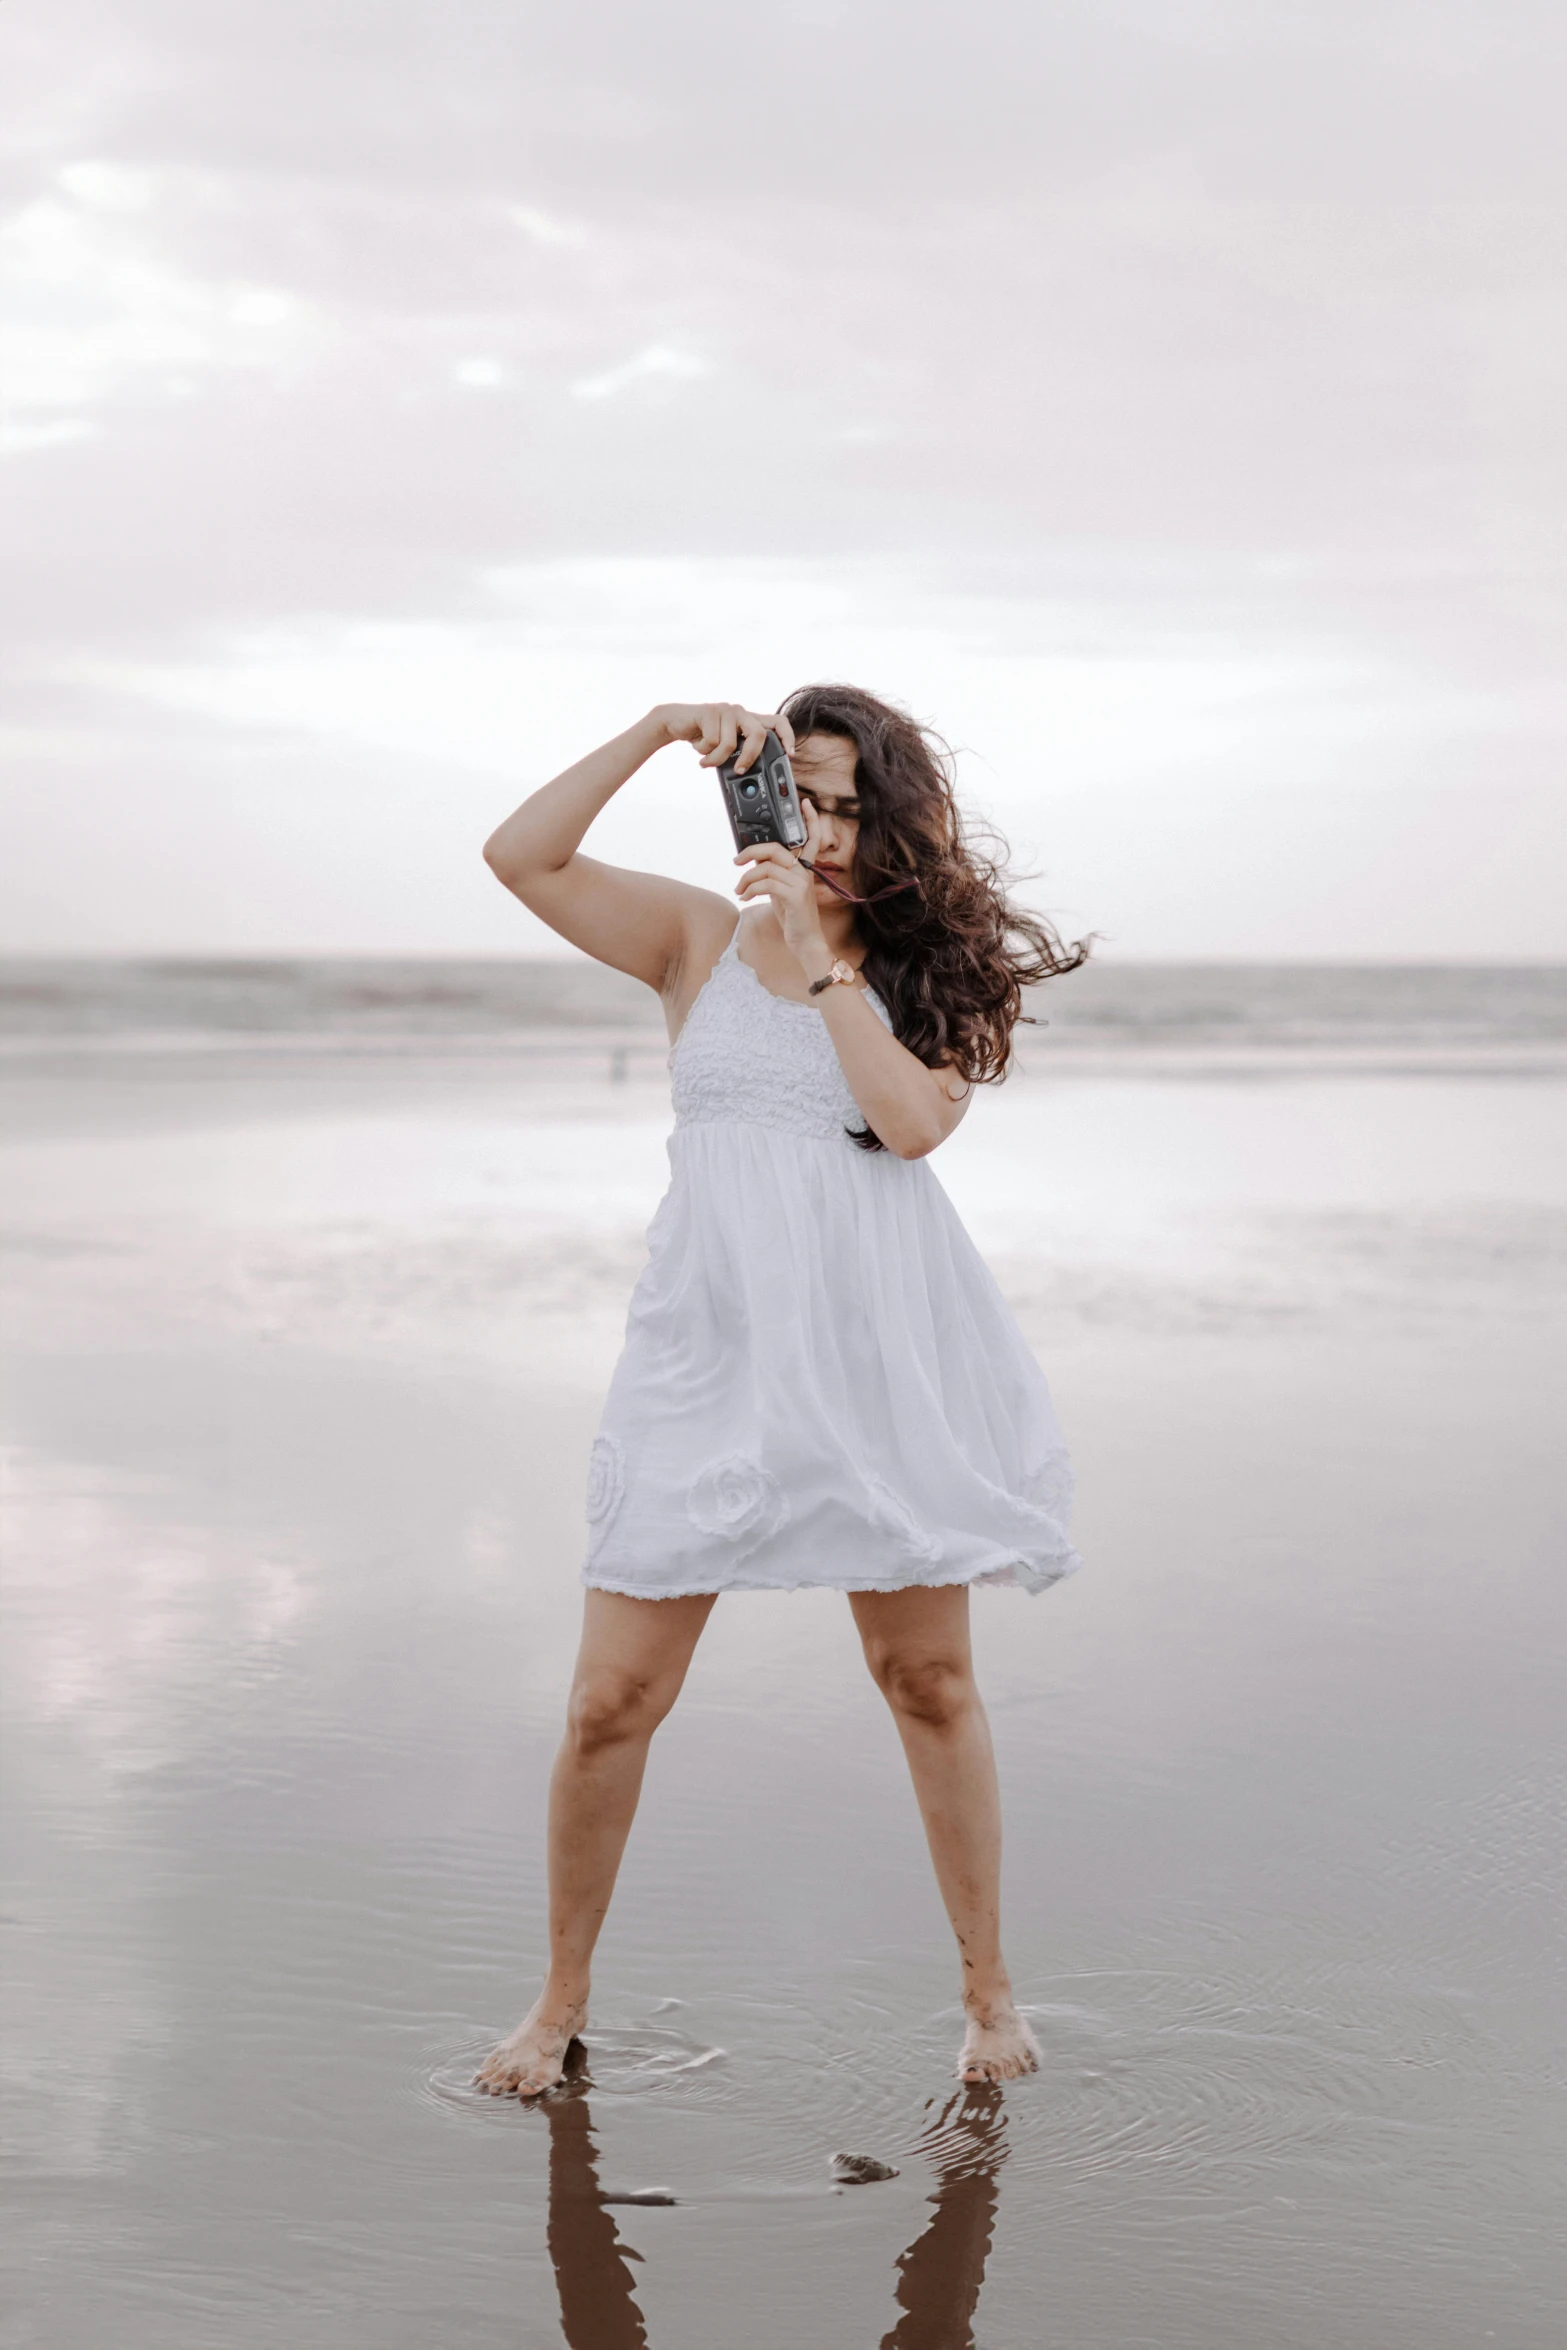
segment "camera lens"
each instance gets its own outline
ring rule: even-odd
[[[753,779],[746,779],[742,785],[743,796],[750,798],[756,797],[759,789],[758,783]]]

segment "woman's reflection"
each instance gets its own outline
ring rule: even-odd
[[[647,2333],[632,2288],[631,2262],[642,2257],[621,2241],[613,2214],[603,2202],[597,2168],[597,2154],[585,2092],[591,2085],[582,2044],[573,2042],[561,2086],[542,2102],[550,2133],[548,2244],[557,2282],[563,2334],[569,2350],[647,2350]]]
[[[997,2175],[1007,2153],[1002,2092],[992,2085],[974,2085],[952,2096],[912,2151],[933,2161],[937,2179],[929,2222],[897,2262],[896,2298],[901,2314],[880,2350],[974,2350],[973,2321],[993,2233],[999,2195]],[[556,2276],[564,2338],[569,2350],[647,2350],[647,2331],[633,2292],[632,2262],[641,2257],[622,2241],[600,2185],[586,2091],[591,2085],[583,2049],[575,2043],[560,2088],[541,2102],[550,2132],[548,2245]]]
[[[953,2095],[914,2150],[932,2159],[937,2175],[933,2214],[922,2233],[899,2258],[896,2299],[902,2314],[882,2341],[881,2350],[974,2350],[973,2320],[991,2244],[999,2195],[997,2175],[1007,2153],[1002,2093],[995,2085],[973,2085]]]

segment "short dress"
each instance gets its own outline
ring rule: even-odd
[[[649,1258],[631,1299],[626,1338],[591,1454],[585,1584],[638,1598],[822,1586],[851,1592],[988,1582],[1041,1591],[1080,1564],[1068,1538],[1072,1469],[1042,1372],[929,1162],[859,1149],[849,1136],[863,1121],[818,1008],[774,995],[738,954],[738,928],[693,1004],[670,1058],[675,1116],[670,1184],[648,1231]]]

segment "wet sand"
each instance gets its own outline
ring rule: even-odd
[[[1562,1507],[1553,1454],[1567,1086],[1548,1076],[1038,1075],[983,1103],[936,1163],[1040,1348],[1080,1464],[1083,1576],[1040,1598],[981,1592],[973,1604],[1008,1805],[1008,1945],[1045,2065],[1006,2093],[957,2090],[954,1968],[895,1739],[833,1595],[737,1596],[718,1607],[650,1780],[599,1966],[595,2023],[570,2091],[534,2110],[472,2096],[472,2061],[530,1999],[542,1947],[541,1804],[574,1637],[585,1453],[664,1165],[662,1084],[566,1081],[469,1056],[399,1062],[29,1062],[7,1084],[8,2164],[11,2344],[304,2346],[898,2350],[1554,2348],[1564,2336],[1562,2019],[1552,1957],[1561,1830]],[[897,2175],[836,2184],[844,2151]]]

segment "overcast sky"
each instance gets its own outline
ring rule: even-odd
[[[972,0],[968,6],[509,0],[9,0],[0,20],[4,106],[6,803],[0,922],[26,950],[533,952],[548,941],[480,866],[483,833],[526,789],[661,698],[773,700],[810,676],[849,677],[906,702],[961,745],[968,796],[1013,836],[1036,900],[1130,956],[1540,957],[1565,954],[1563,626],[1567,15],[1557,0]],[[725,835],[713,788],[676,749],[629,786],[593,846],[727,887]]]

